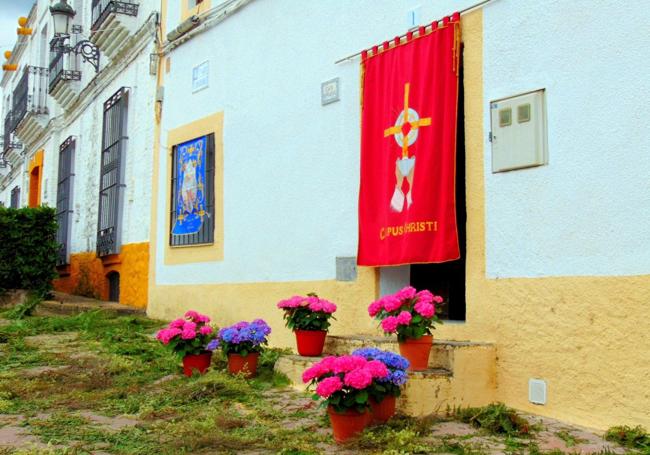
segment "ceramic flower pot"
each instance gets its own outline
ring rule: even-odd
[[[396,409],[396,397],[391,395],[384,397],[380,402],[376,402],[374,399],[370,398],[370,403],[373,423],[382,424],[386,423],[395,413]]]
[[[409,338],[402,342],[399,342],[399,346],[400,354],[408,360],[409,360],[410,364],[409,370],[414,371],[421,371],[427,369],[430,352],[432,347],[433,337],[432,335],[425,335],[418,339],[413,339]]]
[[[200,374],[204,374],[210,365],[211,362],[212,352],[206,351],[200,354],[191,355],[187,355],[182,359],[183,365],[183,371],[185,376],[191,377],[196,369]]]
[[[327,410],[332,427],[334,440],[338,443],[344,443],[357,436],[363,431],[370,421],[371,417],[367,410],[362,413],[355,410],[348,410],[342,413],[336,412],[332,406],[328,406]]]
[[[296,338],[298,354],[304,356],[320,356],[322,353],[327,332],[320,330],[296,330],[294,331]]]
[[[243,374],[247,379],[256,376],[258,360],[260,353],[258,352],[254,352],[244,356],[234,353],[228,354],[228,370],[230,374]]]

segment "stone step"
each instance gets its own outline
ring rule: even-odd
[[[409,379],[398,402],[398,410],[406,415],[423,416],[434,414],[444,414],[449,408],[487,405],[496,399],[496,349],[493,344],[480,342],[439,340],[435,340],[429,362],[429,369],[421,372],[409,372]],[[361,336],[327,336],[323,355],[335,355],[348,354],[361,347],[375,347],[383,350],[400,353],[396,338]],[[275,369],[288,377],[295,388],[304,390],[305,386],[302,382],[302,372],[323,357],[304,357],[296,355],[283,355],[276,362]]]
[[[494,345],[490,343],[466,341],[438,340],[435,336],[428,364],[429,368],[435,369],[440,368],[454,371],[454,364],[457,357],[471,356],[484,357],[489,362],[495,359],[496,353]],[[324,353],[329,354],[348,354],[357,349],[364,347],[373,347],[387,351],[399,353],[399,346],[396,337],[348,336],[332,336],[328,335],[325,342]]]

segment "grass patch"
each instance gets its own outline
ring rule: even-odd
[[[43,299],[41,295],[36,293],[30,293],[27,297],[24,302],[20,303],[4,313],[4,317],[8,319],[17,320],[23,319],[28,316],[31,316],[36,307],[41,303]]]
[[[502,403],[493,403],[487,406],[478,408],[463,408],[455,410],[454,417],[462,422],[470,424],[475,427],[485,430],[491,434],[502,435],[506,435],[510,437],[528,437],[534,429],[532,425],[524,418],[518,415],[515,410],[509,408]]]
[[[639,449],[643,454],[650,454],[650,435],[644,427],[640,426],[633,427],[627,426],[616,426],[607,430],[605,437],[606,440],[614,442],[629,448]]]

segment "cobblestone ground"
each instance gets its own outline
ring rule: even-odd
[[[180,375],[176,360],[166,355],[152,339],[155,323],[131,317],[112,318],[82,316],[66,321],[61,318],[34,318],[16,322],[0,320],[0,454],[123,454],[242,453],[255,454],[278,453],[322,453],[353,454],[359,453],[536,454],[611,454],[634,453],[603,440],[601,434],[538,416],[524,415],[536,430],[531,438],[514,438],[492,435],[464,423],[448,419],[419,420],[397,417],[388,425],[368,430],[358,441],[344,446],[334,445],[324,410],[307,395],[288,388],[283,380],[273,374],[270,365],[263,366],[261,377],[252,382],[230,377],[221,371],[223,362],[216,360],[212,371],[203,377],[188,379]]]

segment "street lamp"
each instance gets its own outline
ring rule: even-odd
[[[54,26],[54,34],[56,42],[54,48],[59,51],[65,53],[73,52],[76,54],[81,55],[84,60],[92,65],[98,73],[99,70],[99,59],[100,55],[98,47],[89,40],[84,40],[80,41],[73,47],[65,43],[70,37],[69,33],[71,22],[77,12],[67,3],[67,0],[59,0],[59,2],[50,7],[50,12],[53,18]]]

